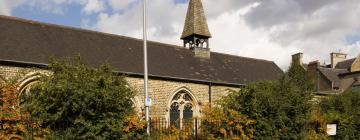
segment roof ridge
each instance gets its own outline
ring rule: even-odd
[[[241,58],[246,59],[261,61],[270,62],[274,62],[274,61],[262,59],[249,57],[240,56],[238,55],[230,54],[219,52],[210,51],[211,53],[215,53],[220,55],[224,55],[228,56]],[[180,49],[184,49],[189,50],[186,48],[181,46],[170,44],[159,42],[151,42],[154,43],[164,45],[165,45],[178,48]]]
[[[260,61],[270,62],[274,62],[275,61],[268,60],[257,58],[248,57],[242,56],[231,54],[224,53],[218,52],[212,52],[210,53],[215,53],[225,55],[234,57],[238,57],[248,59]]]
[[[337,63],[348,61],[355,60],[356,58],[357,57],[349,59],[347,59],[339,62]]]
[[[326,69],[339,70],[348,70],[346,69],[338,68],[334,68],[324,67],[318,67],[322,69]]]

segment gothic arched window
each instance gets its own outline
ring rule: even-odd
[[[31,74],[27,74],[24,78],[24,79],[21,80],[21,83],[20,81],[18,86],[19,94],[19,103],[20,105],[25,102],[25,97],[30,94],[30,91],[33,86],[39,82],[40,74],[41,73],[29,73]]]
[[[179,128],[182,128],[184,122],[189,122],[193,118],[194,102],[190,95],[186,92],[185,91],[181,91],[177,93],[171,101],[170,112],[170,125],[175,126]]]

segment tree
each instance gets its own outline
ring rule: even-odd
[[[323,130],[318,127],[324,128],[324,124],[319,120],[313,119],[314,112],[312,111],[313,107],[313,102],[311,102],[312,98],[313,87],[307,77],[306,72],[301,66],[295,65],[293,64],[283,78],[278,81],[264,81],[250,84],[238,91],[233,91],[221,101],[221,105],[223,108],[237,111],[240,114],[248,116],[251,119],[256,121],[256,124],[250,126],[254,131],[254,139],[305,139],[309,131],[316,132],[312,134],[318,136],[323,136],[325,132],[323,131],[311,131],[314,130]],[[316,125],[311,124],[320,124],[320,126]]]
[[[128,130],[127,125],[127,117],[131,116],[134,112],[132,108],[132,103],[130,99],[134,96],[134,93],[123,76],[119,76],[115,75],[109,65],[102,65],[96,68],[91,68],[81,61],[80,57],[74,59],[60,60],[52,60],[49,66],[49,70],[53,73],[49,75],[42,75],[39,82],[31,88],[30,93],[23,97],[25,102],[23,106],[23,110],[29,112],[32,118],[36,118],[39,123],[44,127],[48,128],[52,131],[52,136],[59,136],[66,139],[104,139],[125,138],[127,133],[123,130]]]
[[[311,78],[313,78],[307,72],[303,66],[296,63],[291,63],[291,64],[286,74],[286,78],[287,78],[289,83],[294,84],[297,88],[301,88],[300,90],[307,92],[313,92],[315,88],[315,85],[311,82]]]
[[[349,91],[351,92],[347,92],[340,95],[333,95],[329,97],[322,99],[319,104],[326,119],[327,123],[333,123],[337,124],[338,128],[337,129],[337,135],[333,138],[338,139],[358,139],[360,136],[360,94],[359,92],[355,92]]]
[[[39,139],[43,138],[46,134],[46,130],[40,128],[38,124],[31,122],[28,113],[20,111],[19,98],[20,93],[17,87],[16,83],[24,74],[21,72],[13,77],[7,78],[0,76],[1,83],[0,86],[0,139],[6,140],[15,139]]]
[[[246,115],[239,114],[237,111],[230,109],[218,107],[216,106],[211,108],[208,106],[204,106],[206,107],[202,109],[203,117],[201,117],[201,131],[207,133],[203,136],[209,139],[237,139],[246,140],[253,139],[253,135],[254,131],[251,126],[252,125],[256,124],[256,121],[248,118]]]

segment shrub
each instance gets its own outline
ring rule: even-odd
[[[134,94],[133,90],[129,86],[124,77],[115,75],[109,65],[102,65],[96,68],[90,67],[83,63],[79,57],[75,59],[59,60],[50,61],[49,70],[53,73],[50,75],[42,75],[38,84],[31,88],[30,93],[23,97],[25,101],[23,107],[24,111],[29,112],[32,118],[36,118],[42,127],[49,128],[52,137],[59,137],[63,139],[110,139],[127,137],[128,132],[123,130],[127,128],[128,123],[126,118],[130,116],[134,113],[131,100]]]
[[[218,107],[213,107],[211,108],[207,106],[203,110],[203,116],[201,119],[201,129],[200,127],[201,132],[205,132],[201,136],[206,138],[213,139],[222,139],[226,138],[237,139],[247,140],[248,139],[252,139],[254,131],[250,126],[255,124],[256,122],[255,120],[249,119],[246,115],[242,115],[240,114],[236,111],[235,110]]]
[[[322,122],[313,118],[316,113],[312,111],[314,105],[311,101],[313,97],[313,86],[310,82],[305,70],[300,65],[292,64],[289,70],[283,78],[278,81],[263,81],[250,84],[242,88],[238,91],[231,91],[229,95],[223,98],[220,104],[224,109],[233,110],[239,114],[248,116],[251,120],[255,120],[256,124],[248,126],[254,131],[254,139],[302,139],[309,138],[305,135],[310,134],[320,137],[325,135],[325,131],[317,131],[320,130],[319,126],[312,124],[321,124],[321,129],[324,126]]]
[[[325,116],[326,119],[328,123],[333,123],[337,124],[338,128],[337,131],[337,135],[334,137],[337,139],[356,139],[360,138],[360,93],[358,92],[347,92],[340,95],[333,95],[329,97],[322,100],[319,104],[321,107],[323,111],[322,112]]]
[[[20,74],[8,79],[0,76],[3,84],[0,85],[0,139],[6,140],[15,139],[24,139],[28,138],[39,139],[44,138],[47,133],[46,129],[41,129],[37,123],[31,121],[27,112],[20,112],[19,97],[19,91],[17,88],[16,82],[22,74]]]

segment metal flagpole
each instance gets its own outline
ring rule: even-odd
[[[147,126],[147,134],[150,135],[150,128],[149,111],[150,101],[148,93],[148,70],[147,53],[147,29],[146,12],[146,0],[143,0],[143,33],[144,57],[144,90],[145,98],[144,96],[145,110],[145,114]]]

